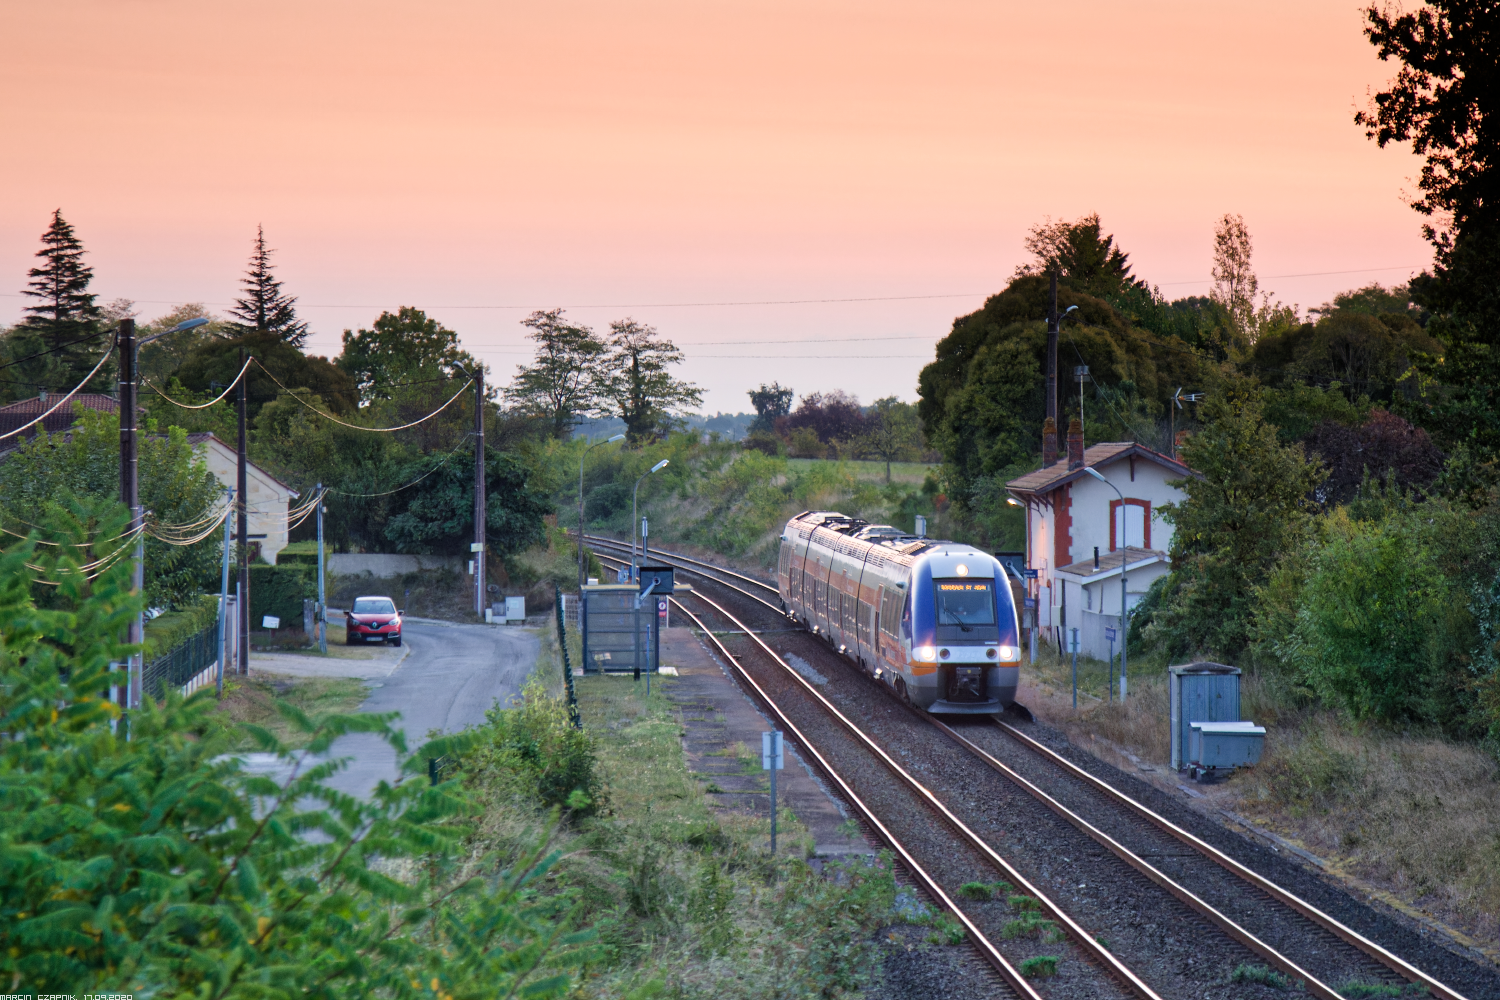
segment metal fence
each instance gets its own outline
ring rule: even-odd
[[[181,687],[216,661],[218,656],[218,625],[214,623],[167,653],[145,664],[143,671],[143,691],[147,696],[163,698],[167,689]]]

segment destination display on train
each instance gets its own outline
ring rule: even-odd
[[[986,591],[990,589],[990,583],[986,581],[976,581],[972,582],[939,582],[937,586],[939,591],[950,592],[981,591]]]

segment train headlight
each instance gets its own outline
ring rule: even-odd
[[[964,564],[959,564],[956,568],[956,574],[960,577],[965,577],[968,573],[968,567]]]
[[[935,662],[937,654],[934,647],[926,646],[916,648],[915,655],[918,660],[930,662]]]
[[[1000,645],[998,649],[999,658],[1006,661],[1019,659],[1019,648],[1005,645]]]

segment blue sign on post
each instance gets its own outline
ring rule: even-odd
[[[1032,609],[1036,608],[1037,604],[1036,598],[1027,597],[1023,599],[1023,608]]]
[[[1115,628],[1111,627],[1107,627],[1105,630],[1105,637],[1107,641],[1112,643],[1117,641],[1117,632]]]
[[[1022,574],[1025,579],[1036,579],[1038,575],[1038,570],[1030,568],[1024,568]]]

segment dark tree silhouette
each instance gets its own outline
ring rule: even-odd
[[[238,299],[228,313],[236,322],[232,324],[234,336],[258,331],[274,334],[281,340],[299,349],[304,347],[308,332],[308,324],[299,320],[295,310],[296,297],[282,293],[282,283],[273,277],[270,258],[273,251],[267,247],[262,226],[258,226],[249,269],[241,280],[245,297]]]
[[[803,427],[811,428],[823,444],[854,441],[866,431],[868,422],[856,398],[848,395],[839,389],[828,393],[806,394],[794,412],[776,421],[778,432],[784,435]]]
[[[794,393],[792,389],[780,386],[779,382],[774,382],[769,385],[762,383],[758,389],[747,391],[757,415],[748,428],[749,433],[763,432],[768,433],[773,432],[778,418],[786,416],[790,413]]]
[[[29,282],[22,294],[35,301],[23,307],[27,315],[16,332],[21,336],[12,353],[20,357],[43,352],[49,353],[21,371],[31,379],[54,383],[58,388],[74,386],[94,367],[104,346],[96,339],[102,331],[103,314],[89,289],[93,270],[82,261],[86,250],[58,208],[42,238],[43,247],[36,255],[43,263],[28,272]],[[103,370],[90,388],[99,388],[113,376]]]

